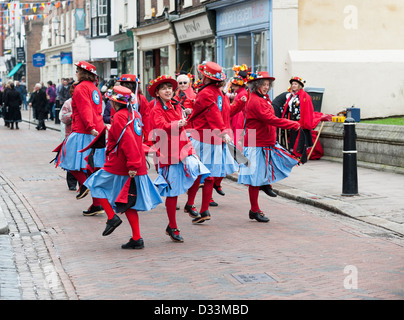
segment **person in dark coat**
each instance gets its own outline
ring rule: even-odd
[[[36,128],[38,130],[46,130],[45,121],[44,121],[47,115],[47,102],[46,91],[44,87],[43,89],[41,84],[37,83],[35,86],[34,91],[31,96],[29,104],[31,106],[35,109],[37,118],[38,120],[38,124]]]
[[[7,91],[7,93],[4,98],[4,104],[8,110],[8,117],[9,127],[11,130],[14,129],[14,122],[15,124],[15,128],[19,130],[18,123],[19,122],[23,121],[22,120],[20,108],[22,101],[21,97],[19,93],[15,88],[14,83],[10,82],[10,87]]]

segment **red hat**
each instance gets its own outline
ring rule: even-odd
[[[254,73],[250,73],[248,76],[248,80],[249,82],[262,79],[266,79],[274,82],[275,78],[270,76],[268,72],[264,71],[259,71],[261,72]]]
[[[217,81],[223,81],[227,78],[226,77],[225,73],[222,71],[222,67],[221,66],[214,62],[204,62],[198,66],[198,71],[208,78]]]
[[[149,82],[147,89],[151,97],[156,97],[156,90],[159,85],[165,83],[171,83],[173,87],[173,91],[175,91],[177,89],[178,85],[177,81],[170,76],[166,75],[163,75]]]
[[[124,74],[116,80],[119,82],[139,82],[139,80],[135,75],[129,74]]]
[[[291,78],[289,82],[290,82],[291,85],[293,83],[291,82],[295,82],[294,81],[299,83],[303,88],[304,86],[306,81],[299,77],[295,77]]]
[[[131,90],[125,87],[121,86],[115,86],[109,99],[115,102],[126,105],[131,102],[133,98]]]
[[[93,65],[85,61],[81,61],[75,64],[75,66],[76,66],[95,75],[98,76],[97,72],[96,71],[96,67]]]

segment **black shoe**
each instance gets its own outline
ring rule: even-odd
[[[213,199],[213,197],[210,201],[209,206],[216,207],[218,206],[218,202],[217,204]]]
[[[264,191],[265,193],[271,197],[277,197],[277,195],[273,190],[271,185],[262,185],[264,186],[260,186],[260,190]]]
[[[179,232],[181,231],[178,229],[174,229],[172,228],[168,225],[166,229],[166,234],[170,236],[171,239],[175,242],[184,242],[184,239],[178,234],[177,236],[174,232],[178,231]]]
[[[200,216],[199,212],[197,211],[195,206],[193,204],[192,206],[187,204],[186,204],[184,208],[184,212],[187,212],[191,218],[199,218]]]
[[[141,238],[138,240],[133,240],[133,238],[131,238],[128,243],[122,245],[121,248],[124,249],[143,249],[144,247],[144,242],[142,238]]]
[[[83,211],[83,215],[86,216],[93,216],[97,214],[100,214],[105,212],[102,206],[95,206],[91,205],[88,210]]]
[[[249,218],[252,220],[257,220],[259,222],[269,222],[270,220],[270,219],[266,217],[262,211],[260,210],[256,212],[252,212],[250,209],[249,214]]]
[[[77,196],[76,194],[76,199],[78,200],[83,198],[88,194],[90,190],[84,185],[82,185],[79,188]]]
[[[214,184],[213,186],[217,193],[222,196],[225,196],[225,193],[223,191],[221,186],[217,186]]]
[[[76,187],[69,187],[69,190],[72,191],[76,191],[77,190]]]
[[[200,212],[200,217],[196,218],[192,220],[192,223],[196,224],[197,223],[203,223],[203,222],[211,219],[211,216],[209,210],[207,210],[205,211],[201,213]]]
[[[102,234],[104,236],[110,235],[122,222],[122,220],[118,217],[120,216],[114,215],[115,216],[111,219],[107,221],[105,230],[104,231]]]

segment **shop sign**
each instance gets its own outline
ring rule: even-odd
[[[203,16],[192,17],[194,18],[179,21],[174,24],[178,40],[180,43],[187,42],[194,40],[208,37],[213,36],[213,32],[210,25],[207,15],[201,15]]]

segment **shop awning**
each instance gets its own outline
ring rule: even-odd
[[[22,63],[18,63],[10,72],[7,76],[7,78],[9,78],[13,76],[20,68],[22,65]]]

